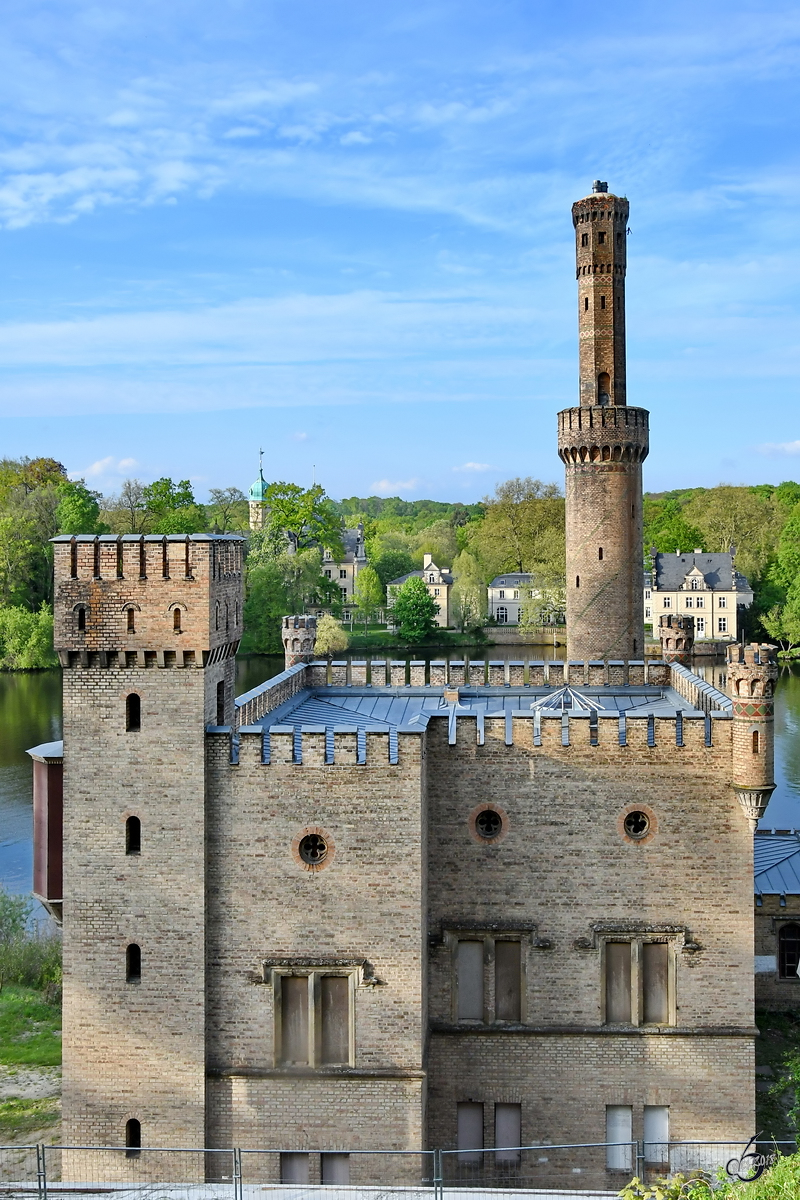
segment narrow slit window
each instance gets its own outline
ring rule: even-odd
[[[125,839],[126,855],[139,855],[141,851],[141,822],[139,817],[135,816],[131,816],[126,820]]]
[[[146,578],[146,548],[143,538],[139,544],[139,574],[140,578]]]
[[[225,703],[225,685],[224,681],[220,681],[217,685],[216,700],[216,723],[219,727],[225,725],[226,706]]]
[[[519,941],[495,941],[495,1014],[497,1020],[516,1022],[521,1021],[521,945]]]
[[[603,561],[603,548],[601,547],[599,548],[598,549],[598,559],[599,561]]]
[[[309,976],[283,976],[281,982],[281,1062],[285,1065],[305,1066],[309,1064]]]
[[[472,940],[459,940],[457,950],[457,1012],[458,1020],[468,1020],[483,1021],[484,1017],[484,945],[482,941]]]
[[[181,609],[177,607],[173,611],[173,627],[174,631],[179,633],[182,631],[181,618]]]
[[[575,587],[578,588],[580,587],[580,577],[578,574],[576,577],[575,583]]]
[[[600,231],[598,234],[598,244],[605,244],[606,235],[604,231]]]
[[[86,609],[82,607],[77,610],[77,627],[79,632],[85,632],[86,628]]]
[[[162,540],[162,578],[169,578],[169,570],[168,547],[166,539]]]
[[[127,619],[127,633],[135,633],[135,610],[129,608],[126,615]]]
[[[349,980],[346,976],[331,976],[322,976],[320,983],[321,1033],[321,1064],[345,1064],[350,1061]]]
[[[480,1165],[483,1157],[482,1152],[484,1144],[484,1133],[483,1129],[484,1107],[482,1103],[472,1102],[463,1102],[457,1104],[457,1123],[458,1163]]]
[[[93,547],[93,574],[95,579],[100,578],[100,544],[96,540]]]
[[[141,949],[138,944],[132,943],[126,947],[126,982],[137,984],[141,982]]]
[[[70,574],[71,578],[77,578],[78,572],[78,548],[77,544],[74,540],[70,546]]]
[[[759,752],[759,731],[753,731],[752,736],[752,753],[757,755]]]
[[[589,301],[588,297],[584,297],[584,310],[588,312],[589,306]]]
[[[140,1154],[141,1148],[141,1125],[138,1119],[132,1118],[126,1122],[125,1135],[126,1157],[136,1157]]]
[[[495,1107],[495,1162],[510,1165],[518,1165],[521,1160],[521,1105],[517,1103],[497,1103]]]
[[[600,300],[600,306],[603,311],[606,307],[606,297],[603,295],[601,295]]]
[[[588,233],[581,233],[581,246],[584,247],[588,246]]]
[[[141,728],[141,700],[138,694],[132,693],[126,697],[126,731],[133,732],[138,732]]]

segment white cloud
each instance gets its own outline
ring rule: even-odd
[[[340,144],[345,146],[350,145],[364,145],[371,144],[373,139],[359,131],[352,131],[347,133],[340,138]]]
[[[780,443],[767,443],[758,447],[760,452],[767,455],[800,455],[800,439],[795,441]]]
[[[410,491],[416,488],[419,482],[418,478],[414,478],[404,481],[390,481],[386,479],[374,482],[370,485],[372,490],[379,495],[390,495],[405,491]]]
[[[123,476],[138,465],[136,460],[132,458],[125,458],[117,460],[114,456],[108,456],[95,462],[83,470],[69,472],[69,477],[74,480],[82,479],[91,480],[106,479],[110,476]]]
[[[295,432],[293,435],[293,439],[296,441],[301,442],[308,440],[309,436],[308,432]]]
[[[467,462],[459,466],[454,467],[451,469],[455,472],[482,472],[493,469],[490,464],[471,462]]]

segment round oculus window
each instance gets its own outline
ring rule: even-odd
[[[299,855],[303,862],[311,866],[319,866],[326,860],[328,853],[328,846],[324,837],[316,833],[308,833],[300,840],[298,848]]]
[[[650,831],[651,827],[651,822],[649,816],[644,812],[640,810],[633,810],[625,816],[623,824],[624,830],[627,836],[635,840],[640,840],[646,837]]]
[[[478,813],[475,819],[475,829],[481,838],[488,840],[496,838],[502,830],[503,824],[501,815],[496,811],[492,809],[485,809]]]

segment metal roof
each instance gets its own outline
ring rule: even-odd
[[[759,830],[754,839],[754,889],[756,894],[800,895],[800,833],[795,830],[777,833]]]
[[[512,572],[496,576],[488,586],[490,587],[509,586],[514,586],[520,584],[526,584],[530,583],[533,577],[530,573]]]

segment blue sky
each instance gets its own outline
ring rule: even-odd
[[[201,498],[212,486],[249,486],[263,445],[267,477],[324,484],[332,496],[379,493],[473,501],[513,474],[560,480],[554,414],[577,401],[576,305],[570,206],[599,177],[631,200],[628,284],[629,401],[651,409],[652,451],[644,472],[648,489],[800,478],[798,171],[800,8],[789,3],[542,3],[531,0],[377,3],[358,0],[189,0],[86,3],[6,0],[0,63],[0,434],[3,454],[54,455],[93,486],[112,492],[124,477],[191,477]]]

